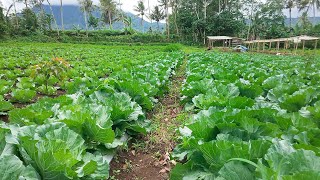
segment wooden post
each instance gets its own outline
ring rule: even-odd
[[[270,40],[269,44],[269,48],[271,51],[272,46],[272,42]]]
[[[287,49],[288,43],[289,42],[285,41],[284,48]]]
[[[258,42],[257,45],[258,47],[257,48],[258,53],[260,49],[260,42]]]
[[[279,51],[280,47],[280,41],[278,41],[277,44],[277,51]]]
[[[317,44],[318,40],[316,40],[315,43],[315,49],[317,49]]]
[[[305,50],[305,40],[303,40],[303,50]]]
[[[265,50],[265,42],[262,43],[263,49],[264,52]]]

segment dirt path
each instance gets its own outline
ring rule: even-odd
[[[185,75],[185,70],[186,62],[184,62],[177,70],[175,75],[172,78],[172,82],[169,88],[169,93],[163,98],[160,101],[153,111],[148,114],[148,118],[152,120],[152,132],[146,136],[139,139],[136,139],[130,143],[129,148],[118,153],[111,163],[110,179],[123,180],[165,180],[169,179],[169,173],[175,162],[170,160],[169,156],[175,146],[175,130],[186,116],[182,111],[183,108],[180,104],[180,91]]]

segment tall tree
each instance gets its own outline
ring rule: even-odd
[[[305,12],[308,12],[312,6],[313,12],[313,17],[315,21],[316,15],[316,10],[319,9],[320,9],[320,0],[298,0],[298,4],[299,8],[300,11],[305,10]]]
[[[86,35],[88,38],[88,14],[90,14],[92,12],[93,8],[93,1],[91,0],[78,0],[82,11],[84,13],[84,17],[86,29]]]
[[[150,4],[150,0],[148,0],[148,15],[150,19],[151,24],[152,24],[152,20],[154,20],[150,17],[151,15],[151,11]]]
[[[63,0],[60,0],[60,11],[61,25],[63,31],[64,29],[64,23],[63,10]]]
[[[170,26],[169,7],[170,3],[169,1],[171,0],[159,0],[158,3],[159,1],[159,6],[163,7],[165,10],[166,24],[166,28],[168,39],[170,36]]]
[[[105,23],[105,24],[109,25],[110,29],[112,29],[112,24],[116,17],[117,11],[116,2],[112,0],[100,0],[100,8],[102,12],[102,19]]]
[[[0,37],[1,37],[8,32],[5,31],[7,31],[5,18],[4,16],[3,9],[4,9],[2,4],[0,0]]]
[[[173,21],[174,21],[176,32],[177,35],[179,35],[179,28],[177,22],[178,8],[181,1],[182,0],[171,0],[172,14],[173,12],[174,17]]]
[[[13,0],[14,14],[15,15],[16,27],[19,27],[19,20],[17,14],[16,1],[17,0]]]
[[[142,30],[144,33],[144,26],[143,24],[145,12],[146,11],[145,6],[143,0],[139,0],[137,6],[136,5],[134,9],[137,13],[138,12],[137,16],[141,16],[141,24]]]
[[[295,6],[295,4],[294,0],[286,0],[285,5],[288,10],[289,8],[289,19],[290,29],[292,26],[292,10]]]
[[[300,34],[307,34],[311,31],[312,27],[312,23],[309,20],[307,11],[306,11],[304,12],[303,12],[296,26],[296,31]]]
[[[157,26],[159,32],[160,30],[159,25],[159,21],[163,20],[165,17],[163,10],[160,9],[159,6],[155,6],[154,9],[150,15],[150,17],[151,19],[156,21],[157,22]]]
[[[55,17],[53,11],[51,4],[49,0],[46,0],[49,6],[51,12],[51,16],[56,27],[57,33],[59,37],[60,35],[59,28]]]
[[[204,23],[207,23],[207,8],[212,2],[212,0],[203,0],[203,6],[204,10],[203,8],[204,16]],[[204,33],[203,37],[204,41],[204,44],[206,44],[206,28],[204,28],[204,32],[202,33]]]

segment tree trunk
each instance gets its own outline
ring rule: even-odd
[[[16,26],[19,27],[19,21],[17,16],[16,3],[15,4],[16,0],[13,0],[14,11],[15,15],[16,22]]]
[[[60,34],[57,22],[54,16],[54,15],[51,4],[50,4],[49,0],[47,0],[47,2],[49,6],[53,20],[55,24],[58,35],[59,37],[60,35]]]
[[[317,22],[316,21],[316,2],[314,2],[313,7],[313,23]]]
[[[204,18],[206,24],[207,14],[207,0],[204,0]],[[204,35],[203,40],[203,44],[206,44],[206,30],[204,27],[203,37]]]
[[[108,13],[109,23],[110,29],[113,29],[112,24],[112,22],[111,13],[109,9]]]
[[[157,21],[157,27],[159,32],[160,32],[159,21]]]
[[[24,0],[25,6],[25,8],[28,8],[27,1],[28,0]]]
[[[87,12],[88,11],[84,10],[84,17],[86,29],[86,35],[88,38],[88,27],[87,16]]]
[[[175,20],[176,32],[178,36],[179,34],[179,28],[177,22],[177,9],[176,11],[177,7],[176,6],[175,11],[175,17],[174,15]]]
[[[290,24],[290,28],[292,28],[292,8],[290,6],[289,10],[289,14],[290,18],[289,17]]]
[[[10,11],[13,6],[13,4],[11,4],[8,9],[5,16],[6,21],[8,21],[8,16]]]
[[[250,19],[249,17],[250,21],[248,29],[247,40],[249,40],[250,33],[252,24],[253,22],[253,17],[252,19],[253,15],[253,4],[254,6],[253,2],[253,0],[251,6]]]
[[[64,24],[63,11],[63,7],[62,0],[60,0],[60,15],[61,19],[62,31],[64,30]]]
[[[141,20],[142,32],[144,32],[144,27],[143,20],[144,22],[143,14]]]
[[[150,0],[148,0],[148,6],[149,16],[149,18],[151,13],[150,6]],[[152,18],[151,17],[150,19],[151,25],[153,22]]]
[[[169,0],[166,0],[166,8],[165,6],[166,10],[166,17],[167,15],[166,22],[167,32],[168,40],[170,37],[170,28],[169,13]]]

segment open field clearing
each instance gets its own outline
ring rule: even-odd
[[[320,62],[318,56],[313,55],[297,56],[279,56],[260,54],[205,51],[201,49],[172,45],[164,46],[114,46],[41,43],[1,43],[0,48],[0,119],[4,122],[0,122],[0,173],[0,179],[120,179],[170,179],[174,180],[191,179],[224,179],[228,180],[249,179],[320,179],[320,85]]]

